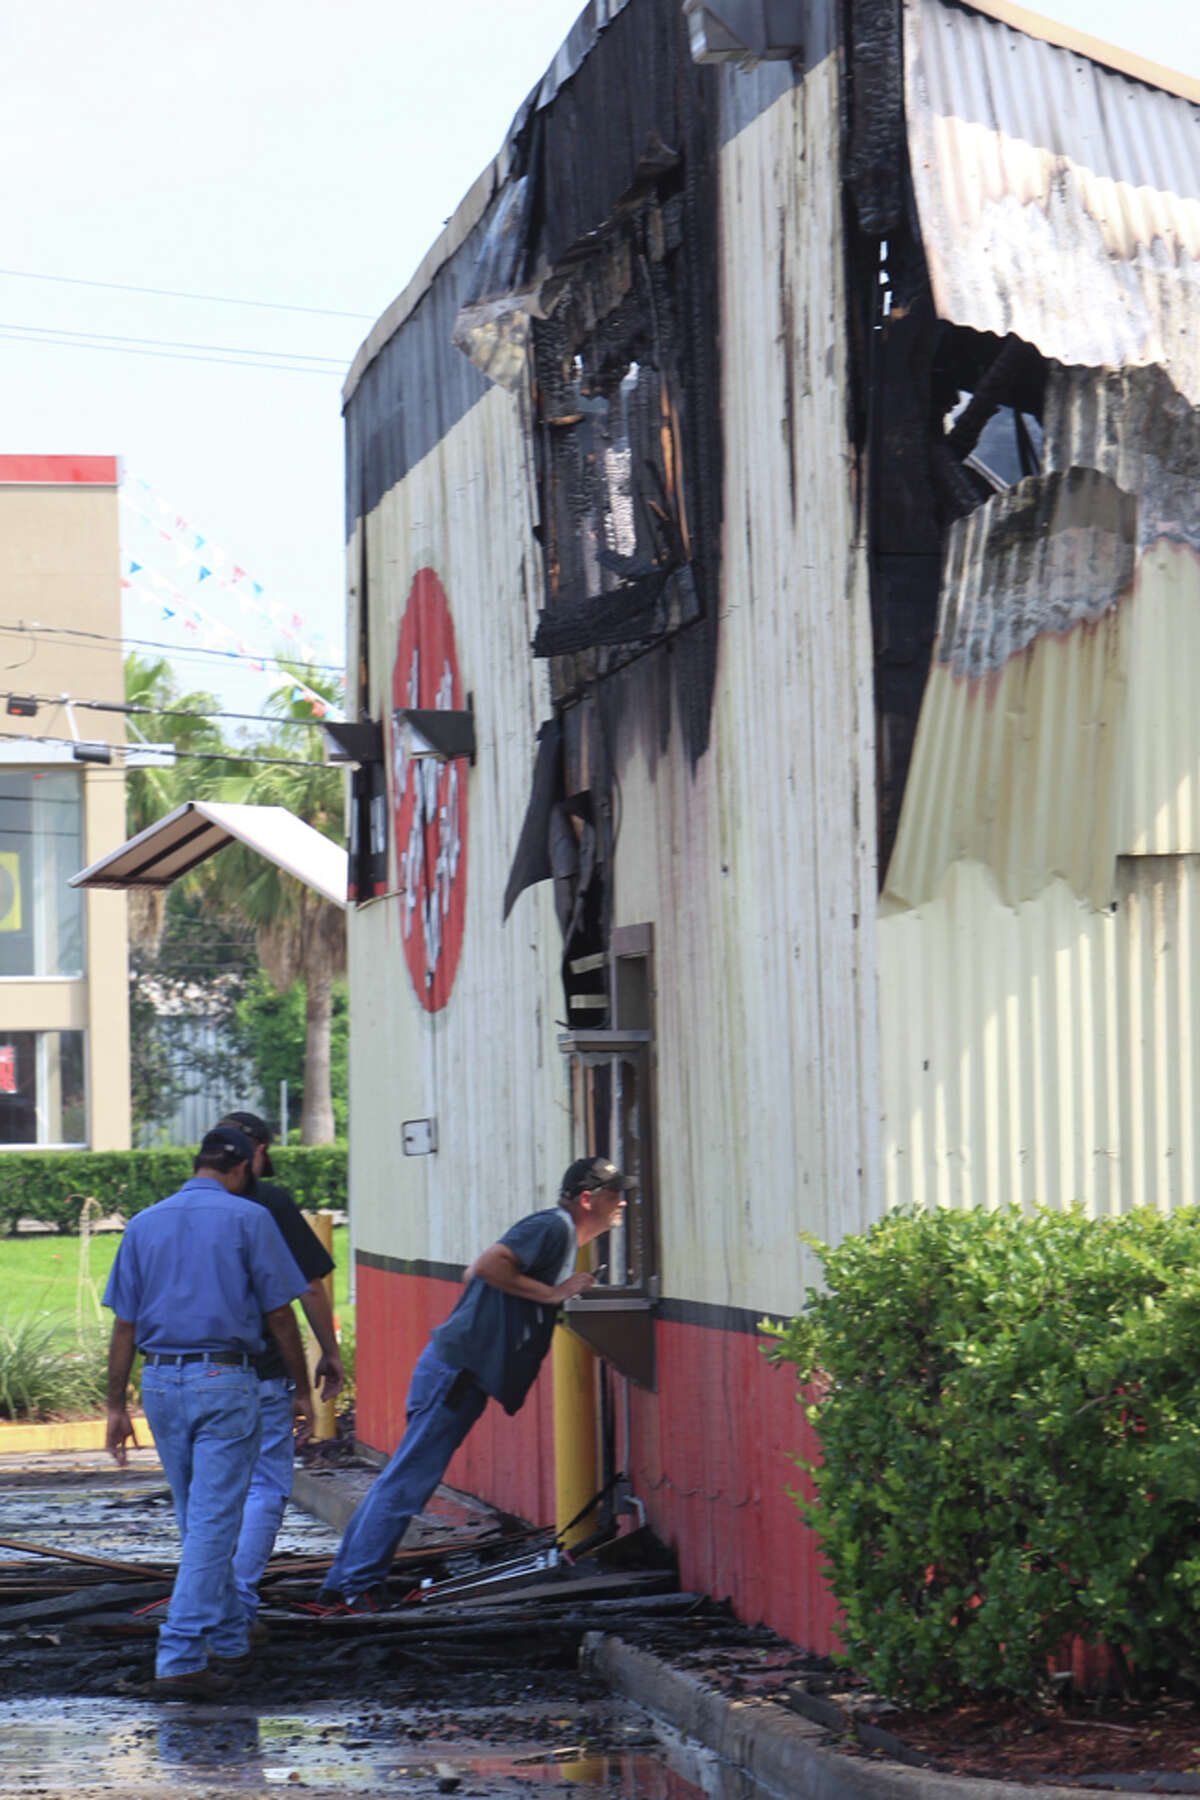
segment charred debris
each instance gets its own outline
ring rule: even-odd
[[[400,1551],[393,1566],[389,1609],[371,1614],[321,1614],[313,1601],[331,1558],[275,1555],[263,1579],[261,1617],[271,1634],[252,1671],[238,1682],[241,1698],[266,1699],[300,1690],[312,1699],[372,1689],[391,1699],[426,1696],[469,1676],[480,1680],[492,1699],[573,1680],[585,1636],[606,1633],[674,1655],[718,1644],[727,1650],[773,1641],[772,1634],[736,1623],[725,1609],[700,1595],[680,1592],[672,1559],[641,1532],[570,1559],[557,1550],[552,1533],[526,1530],[447,1539],[435,1549]],[[154,1637],[175,1576],[172,1561],[131,1562],[29,1540],[4,1539],[0,1552],[0,1678],[8,1695],[70,1693],[139,1695],[152,1689]],[[150,1492],[138,1504],[155,1505],[158,1495]]]

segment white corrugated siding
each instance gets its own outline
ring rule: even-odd
[[[885,1184],[889,1204],[1082,1204],[1093,1212],[1196,1201],[1196,1063],[1200,1044],[1200,714],[1193,689],[1200,644],[1200,511],[1195,478],[1200,392],[1200,107],[943,0],[905,0],[906,106],[920,224],[939,312],[976,330],[1019,334],[1066,368],[1050,368],[1043,468],[1089,489],[1092,510],[1053,544],[1060,521],[1046,519],[1041,581],[1028,549],[1006,556],[997,522],[1018,528],[1022,489],[1008,490],[949,533],[940,625],[879,924]]]
[[[1093,1213],[1196,1201],[1196,1077],[1200,1053],[1200,726],[1194,676],[1200,664],[1200,561],[1194,548],[1196,496],[1186,494],[1190,424],[1152,407],[1156,377],[1073,373],[1052,383],[1047,408],[1047,461],[1095,467],[1137,491],[1139,553],[1132,590],[1060,634],[1045,632],[980,675],[957,674],[943,643],[935,652],[879,923],[886,1195],[890,1204],[1082,1204]],[[965,590],[943,592],[943,619],[980,606],[1002,612],[1009,598],[1002,559],[985,568],[951,550],[945,576]],[[978,513],[955,530],[958,546],[984,543]]]
[[[463,690],[475,693],[479,757],[469,775],[467,903],[463,948],[449,1004],[439,1013],[425,1013],[414,992],[402,944],[400,901],[387,898],[354,912],[350,934],[353,1207],[357,1248],[379,1254],[466,1263],[523,1211],[550,1202],[568,1150],[561,1067],[554,1040],[545,970],[559,936],[547,883],[527,894],[508,925],[501,927],[501,900],[527,800],[537,725],[547,709],[542,671],[531,668],[528,648],[540,583],[530,525],[529,475],[516,400],[494,388],[378,504],[367,521],[372,715],[392,718],[392,673],[400,624],[413,576],[426,564],[438,570],[452,610]],[[440,1136],[436,1156],[404,1157],[400,1123],[414,1117],[436,1117]],[[352,585],[359,567],[357,538],[348,550]],[[396,885],[396,846],[389,850],[389,884]]]
[[[721,164],[724,525],[719,666],[711,745],[693,774],[677,752],[655,761],[639,752],[621,766],[622,827],[617,857],[616,921],[655,923],[659,1051],[657,1069],[665,1292],[701,1301],[791,1311],[815,1269],[797,1238],[802,1229],[833,1239],[867,1224],[879,1207],[875,991],[873,738],[869,610],[865,565],[856,552],[845,433],[841,219],[838,198],[835,63],[829,58],[723,149]]]
[[[960,862],[949,871],[938,894],[921,907],[885,918],[879,930],[883,1028],[885,1189],[889,1204],[997,1207],[1008,1203],[1081,1204],[1094,1216],[1148,1203],[1164,1209],[1197,1201],[1196,1083],[1200,1034],[1200,856],[1122,857],[1114,909],[1098,911],[1055,880],[1036,898],[1007,907],[981,864]]]
[[[1200,404],[1200,108],[969,10],[934,0],[905,0],[906,98],[910,154],[922,236],[938,311],[949,320],[1003,336],[1012,331],[1063,363],[1107,368],[1167,364],[1180,391]]]

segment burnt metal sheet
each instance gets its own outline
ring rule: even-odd
[[[1159,364],[1186,398],[1200,404],[1200,333],[1195,326],[1200,296],[1200,106],[987,17],[941,0],[905,0],[906,115],[915,197],[935,301],[942,317],[1001,338],[1013,332],[1062,364],[1115,369]]]
[[[1123,619],[1135,581],[1136,503],[1109,478],[1086,468],[1028,478],[953,526],[947,538],[938,639],[922,706],[902,814],[885,890],[885,903],[918,906],[934,898],[952,866],[964,860],[983,863],[1009,905],[1036,895],[1056,873],[1099,909],[1111,903],[1114,859],[1120,847],[1120,762],[1126,683]]]
[[[1044,408],[1043,468],[1064,469],[1081,464],[1101,471],[1138,499],[1138,549],[1143,550],[1163,539],[1200,551],[1200,414],[1184,399],[1161,369],[1129,370],[1101,374],[1079,369],[1052,368],[1047,381]]]
[[[947,537],[936,658],[958,674],[977,677],[998,670],[1044,633],[1065,633],[1080,623],[1093,623],[1118,602],[1133,580],[1138,502],[1109,477],[1091,468],[1074,467],[1028,478],[982,506],[952,527]]]

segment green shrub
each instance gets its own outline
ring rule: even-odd
[[[1189,1207],[1166,1218],[1149,1209],[1093,1222],[1074,1212],[894,1214],[834,1249],[820,1247],[827,1286],[807,1293],[804,1314],[773,1332],[772,1360],[794,1363],[821,1444],[822,1462],[805,1463],[815,1498],[794,1497],[819,1534],[839,1606],[845,1658],[886,1694],[933,1705],[970,1689],[1030,1695],[1045,1683],[1048,1659],[1068,1634],[1107,1644],[1147,1687],[1180,1670],[1200,1677],[1200,1211]]]
[[[0,1153],[0,1230],[11,1234],[24,1217],[70,1232],[76,1231],[84,1199],[94,1196],[106,1213],[119,1213],[127,1218],[177,1190],[192,1174],[193,1150],[185,1148],[95,1152],[22,1151]],[[345,1145],[273,1148],[272,1155],[277,1180],[290,1189],[299,1206],[343,1210],[347,1207],[347,1158]]]
[[[106,1391],[106,1335],[98,1328],[79,1335],[68,1350],[63,1349],[63,1320],[31,1309],[19,1314],[0,1316],[0,1418],[11,1420],[37,1420],[74,1413],[92,1413],[102,1410]]]

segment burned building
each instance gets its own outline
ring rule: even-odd
[[[622,1469],[657,1532],[678,1548],[684,1578],[809,1645],[829,1643],[833,1607],[785,1490],[806,1431],[789,1379],[760,1355],[758,1320],[796,1310],[817,1268],[800,1234],[837,1240],[899,1202],[1166,1204],[1195,1195],[1200,734],[1187,680],[1200,613],[1194,440],[1199,369],[1200,91],[1004,6],[936,0],[593,0],[417,274],[363,344],[346,386],[350,707],[362,722],[351,859],[351,1182],[359,1331],[359,1436],[379,1452],[398,1441],[409,1369],[469,1260],[519,1213],[553,1201],[562,1167],[587,1149],[618,1158],[640,1183],[595,1294],[571,1305],[571,1327],[598,1350],[600,1466]],[[483,1421],[450,1478],[530,1518],[554,1515],[550,1375],[517,1420]]]

